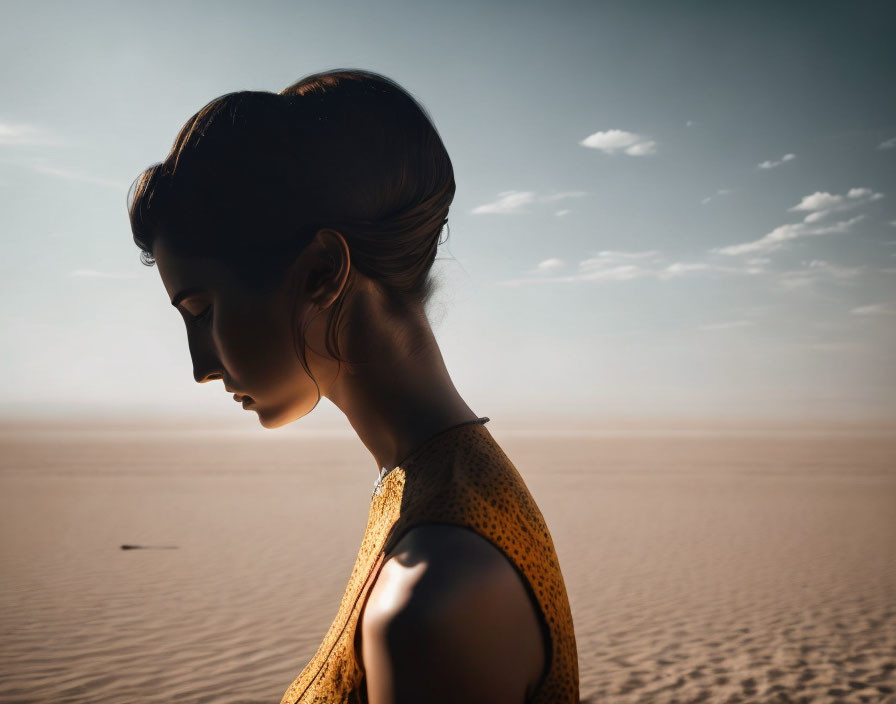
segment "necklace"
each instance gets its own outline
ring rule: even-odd
[[[414,450],[398,464],[391,468],[381,467],[379,474],[373,485],[373,490],[371,496],[371,500],[382,492],[382,484],[387,475],[400,466],[427,444],[436,437],[450,430],[463,426],[471,424],[483,424],[491,419],[487,417],[481,417],[471,421],[466,421],[449,427],[437,432]]]

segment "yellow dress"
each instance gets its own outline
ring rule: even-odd
[[[412,526],[424,523],[446,523],[470,528],[493,544],[515,565],[538,604],[543,631],[551,642],[546,652],[549,661],[541,683],[527,704],[579,703],[578,659],[572,617],[568,598],[553,542],[541,513],[516,468],[484,425],[488,417],[447,428],[429,439],[382,479],[372,498],[368,521],[357,559],[338,612],[317,653],[284,693],[280,704],[359,704],[367,702],[365,679],[355,630],[366,598],[387,553]]]

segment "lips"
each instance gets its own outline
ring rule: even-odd
[[[253,400],[250,396],[246,395],[236,394],[233,395],[233,400],[239,402],[246,400],[250,402],[254,401]]]

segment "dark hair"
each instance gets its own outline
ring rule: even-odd
[[[208,103],[183,125],[167,158],[144,171],[133,184],[128,207],[133,238],[147,267],[155,264],[151,249],[158,237],[179,256],[212,258],[224,262],[246,284],[262,291],[279,285],[287,267],[323,226],[341,232],[349,248],[352,268],[375,281],[396,310],[424,309],[435,289],[430,272],[456,189],[451,160],[426,110],[403,87],[378,73],[353,69],[336,69],[307,76],[278,93],[250,90],[225,94]],[[327,351],[341,363],[337,335],[345,294],[329,310],[326,339]],[[313,379],[305,358],[304,326],[296,343],[300,362]],[[354,278],[350,271],[344,294],[353,288]]]

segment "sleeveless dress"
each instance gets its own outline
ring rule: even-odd
[[[569,601],[553,542],[541,513],[516,468],[483,424],[490,419],[486,417],[447,428],[429,439],[377,482],[362,543],[338,613],[316,654],[284,694],[280,704],[367,704],[367,696],[357,628],[364,602],[389,550],[415,525],[441,522],[471,529],[501,550],[522,576],[529,595],[537,603],[545,644],[546,669],[536,690],[526,704],[579,703],[579,687],[577,650]]]

